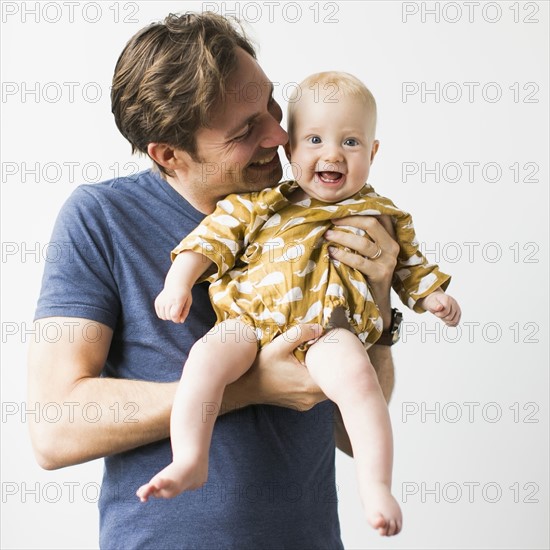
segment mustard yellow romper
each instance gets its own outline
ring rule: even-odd
[[[368,183],[356,195],[337,203],[326,203],[310,197],[294,204],[287,198],[298,186],[296,182],[288,181],[258,192],[231,195],[218,202],[215,212],[210,215],[172,251],[172,257],[185,250],[192,250],[208,257],[215,265],[200,279],[210,281],[209,293],[218,323],[229,318],[242,320],[254,329],[261,347],[296,324],[317,323],[327,328],[334,308],[342,306],[352,329],[367,349],[377,340],[382,330],[382,320],[365,277],[361,272],[331,258],[328,252],[329,243],[323,238],[324,232],[332,226],[331,219],[354,215],[390,215],[393,220],[400,248],[392,285],[405,305],[418,312],[424,312],[416,302],[440,287],[446,288],[451,278],[429,263],[418,249],[411,216],[399,209],[389,199],[378,195]],[[307,345],[294,353],[303,362]]]

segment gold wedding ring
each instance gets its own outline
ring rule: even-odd
[[[378,244],[378,249],[377,251],[373,257],[370,257],[366,256],[366,258],[372,261],[378,259],[382,254],[382,250],[380,246]]]

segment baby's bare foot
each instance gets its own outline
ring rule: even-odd
[[[371,526],[378,531],[381,536],[392,536],[397,534],[401,531],[402,525],[402,515],[400,507],[387,486],[381,483],[373,484],[368,484],[368,492],[363,497],[363,502],[367,519]]]
[[[187,490],[193,490],[199,488],[207,481],[208,463],[204,460],[198,462],[194,461],[190,463],[173,462],[153,477],[149,483],[143,485],[137,490],[136,494],[142,502],[147,502],[148,498],[152,496],[158,498],[172,498]]]

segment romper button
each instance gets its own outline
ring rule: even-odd
[[[247,248],[242,255],[242,260],[246,263],[252,263],[260,257],[262,253],[262,249],[259,243],[251,243]]]

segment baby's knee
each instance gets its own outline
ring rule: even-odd
[[[357,349],[350,353],[343,351],[342,359],[338,364],[334,365],[334,368],[338,368],[341,372],[341,376],[357,384],[361,383],[369,385],[379,385],[376,371],[364,349]]]
[[[345,377],[358,383],[361,382],[367,384],[378,384],[378,379],[375,370],[366,353],[365,356],[358,356],[344,357],[340,367],[345,376]]]

